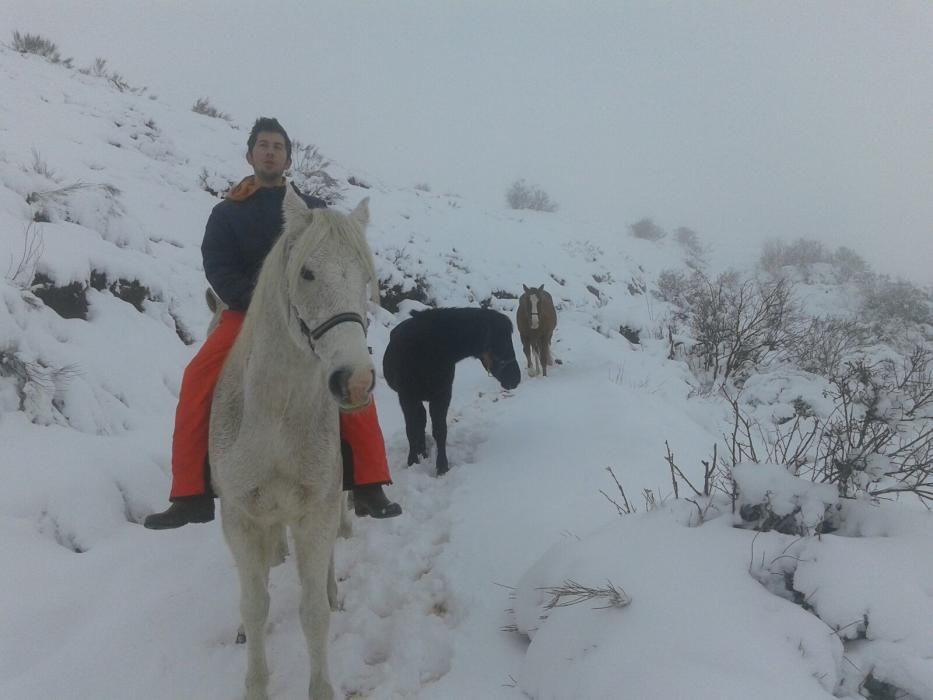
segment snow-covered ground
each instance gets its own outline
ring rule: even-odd
[[[867,673],[924,700],[933,699],[933,517],[911,505],[856,503],[842,533],[805,538],[735,528],[729,508],[711,509],[699,527],[694,504],[672,500],[665,441],[688,477],[702,479],[702,463],[727,428],[728,406],[715,397],[693,396],[695,385],[684,362],[668,359],[662,304],[643,292],[661,269],[684,263],[676,243],[635,240],[624,229],[598,230],[556,214],[481,209],[458,197],[373,182],[369,189],[346,185],[342,207],[371,196],[370,238],[382,278],[409,288],[419,277],[438,306],[490,304],[512,316],[521,284],[545,284],[560,306],[553,371],[503,393],[476,361],[459,365],[449,421],[450,474],[437,480],[430,462],[407,468],[404,424],[393,393],[381,382],[376,395],[395,481],[389,494],[403,505],[404,516],[388,521],[356,520],[353,537],[336,545],[340,606],[331,624],[331,676],[347,697],[445,699],[792,699],[856,697]],[[144,515],[167,506],[171,429],[181,372],[203,338],[208,320],[199,247],[207,215],[218,200],[199,186],[203,170],[220,182],[249,174],[243,156],[247,131],[157,100],[116,90],[106,81],[0,47],[0,273],[0,523],[0,697],[20,700],[47,698],[233,698],[242,692],[246,649],[235,644],[239,586],[217,522],[154,533],[139,525]],[[298,577],[289,561],[272,571],[269,646],[272,698],[304,698],[309,668],[297,613]],[[62,319],[28,290],[35,273],[89,289],[87,319]],[[556,607],[553,589],[567,583],[624,589],[629,605],[607,606],[607,598]],[[370,331],[379,358],[401,315],[381,311]],[[620,497],[606,467],[611,468],[640,512],[622,517],[601,492]],[[770,396],[784,403],[812,389],[791,374]],[[142,310],[116,296],[121,279],[146,286]],[[808,605],[797,605],[781,589],[789,574]],[[766,486],[774,474],[762,470],[749,477],[749,489]],[[641,330],[641,344],[632,344],[618,332],[621,325]],[[648,488],[663,502],[649,511],[639,495]],[[311,141],[298,124],[286,124],[293,138]]]

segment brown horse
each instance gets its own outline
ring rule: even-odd
[[[547,367],[553,364],[550,348],[552,335],[557,323],[557,313],[551,296],[544,288],[544,284],[536,288],[523,285],[524,292],[519,299],[516,321],[524,352],[527,359],[529,376],[534,376],[540,372],[547,377]]]

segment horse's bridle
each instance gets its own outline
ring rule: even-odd
[[[363,318],[359,314],[352,312],[345,312],[336,314],[311,330],[307,324],[295,310],[302,334],[306,337],[312,350],[315,351],[315,341],[317,341],[330,330],[343,323],[349,322],[358,323],[363,329],[365,336],[366,330],[366,324]]]

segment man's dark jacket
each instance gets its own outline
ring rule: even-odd
[[[282,232],[283,222],[282,207],[286,186],[257,188],[250,177],[228,191],[225,199],[214,207],[208,220],[201,248],[205,273],[208,281],[221,300],[233,310],[243,311],[247,309],[263,261]],[[324,200],[304,194],[294,188],[310,208],[323,208],[327,206]]]

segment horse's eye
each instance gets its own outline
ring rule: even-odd
[[[304,280],[311,281],[315,279],[314,272],[306,267],[301,268],[301,276]]]

